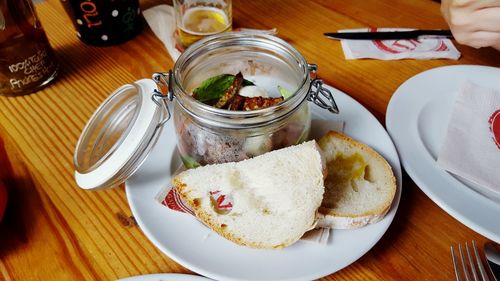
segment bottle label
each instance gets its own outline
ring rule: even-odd
[[[4,19],[3,28],[0,21],[0,62],[0,95],[12,95],[27,94],[37,90],[48,83],[56,76],[58,67],[50,45],[33,8],[31,0],[7,0],[9,12],[3,14]]]
[[[9,71],[14,75],[9,79],[11,89],[15,91],[20,90],[28,86],[33,83],[36,83],[48,76],[52,75],[55,66],[54,62],[50,59],[49,55],[46,49],[38,50],[31,56],[27,57],[23,60],[12,63],[8,66]]]

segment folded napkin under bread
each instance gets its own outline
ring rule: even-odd
[[[160,190],[156,197],[156,200],[165,206],[172,210],[188,214],[194,216],[194,212],[189,208],[188,204],[184,203],[176,190],[169,186]],[[343,132],[344,126],[344,121],[320,120],[312,120],[310,139],[316,139],[330,131]],[[330,233],[330,229],[324,228],[319,228],[307,231],[301,239],[303,241],[307,241],[327,245]],[[185,169],[183,165],[176,173],[179,173]]]
[[[438,165],[444,169],[486,189],[485,195],[500,195],[500,89],[492,89],[484,88],[468,81],[461,86],[457,95],[451,117],[449,122],[446,136],[437,160]]]
[[[174,36],[176,29],[175,12],[172,6],[167,5],[163,4],[147,9],[143,11],[143,15],[146,21],[155,35],[160,39],[165,46],[168,52],[175,62],[182,52],[176,48],[176,40]]]
[[[457,60],[461,55],[450,40],[446,38],[426,38],[420,37],[417,39],[388,40],[341,40],[341,44],[344,52],[345,58],[349,60],[366,58],[384,60],[415,59],[450,59]],[[406,31],[412,29],[380,28],[363,28],[361,29],[353,29],[339,30],[339,32],[365,32],[369,31],[373,32],[382,31]]]

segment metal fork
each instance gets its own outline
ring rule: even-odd
[[[457,281],[465,280],[468,281],[474,280],[475,281],[491,281],[484,267],[480,257],[474,240],[472,242],[473,257],[471,257],[471,251],[467,242],[465,244],[465,250],[466,256],[464,256],[464,250],[462,249],[462,245],[458,244],[458,252],[459,256],[460,264],[458,264],[457,260],[453,246],[451,246],[451,254],[454,268],[455,272],[455,276]],[[465,276],[465,279],[461,278]]]

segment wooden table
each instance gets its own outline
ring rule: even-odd
[[[157,250],[133,222],[123,187],[95,192],[80,190],[74,182],[72,158],[75,144],[84,125],[97,106],[118,86],[173,67],[173,63],[161,44],[148,28],[134,40],[115,47],[99,48],[87,46],[78,41],[70,22],[58,0],[49,0],[36,6],[38,13],[61,64],[61,72],[55,83],[43,90],[31,95],[13,98],[0,97],[0,135],[3,139],[6,157],[1,158],[1,174],[9,187],[10,197],[6,217],[0,225],[0,280],[110,280],[134,275],[165,272],[189,273],[189,271]],[[291,43],[312,63],[318,64],[320,76],[329,84],[347,93],[364,105],[383,123],[387,106],[392,94],[401,83],[420,72],[443,65],[470,64],[500,66],[500,53],[488,48],[479,50],[457,45],[463,56],[458,61],[446,60],[409,60],[395,61],[361,60],[345,61],[339,42],[326,39],[321,33],[339,29],[371,26],[388,27],[447,28],[439,12],[439,4],[430,0],[328,1],[324,0],[296,1],[234,0],[234,25],[255,28],[278,28],[280,36]],[[323,280],[445,280],[454,278],[448,249],[450,245],[474,239],[483,245],[486,239],[455,220],[425,196],[409,177],[404,176],[401,202],[394,222],[378,244],[358,261]],[[145,7],[162,1],[143,1]]]

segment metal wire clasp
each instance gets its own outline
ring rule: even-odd
[[[172,72],[170,69],[167,73],[161,72],[154,73],[152,77],[153,81],[157,84],[158,88],[154,90],[154,92],[151,97],[153,101],[160,107],[164,108],[166,113],[166,117],[158,124],[158,128],[162,126],[170,119],[171,115],[168,105],[167,101],[173,101],[174,95],[171,85],[172,85]]]
[[[311,81],[308,95],[307,100],[315,104],[324,109],[326,109],[333,113],[339,113],[339,110],[331,92],[327,89],[323,87],[323,81],[316,77],[317,66],[314,64],[309,64],[308,67],[311,77],[312,81]]]

